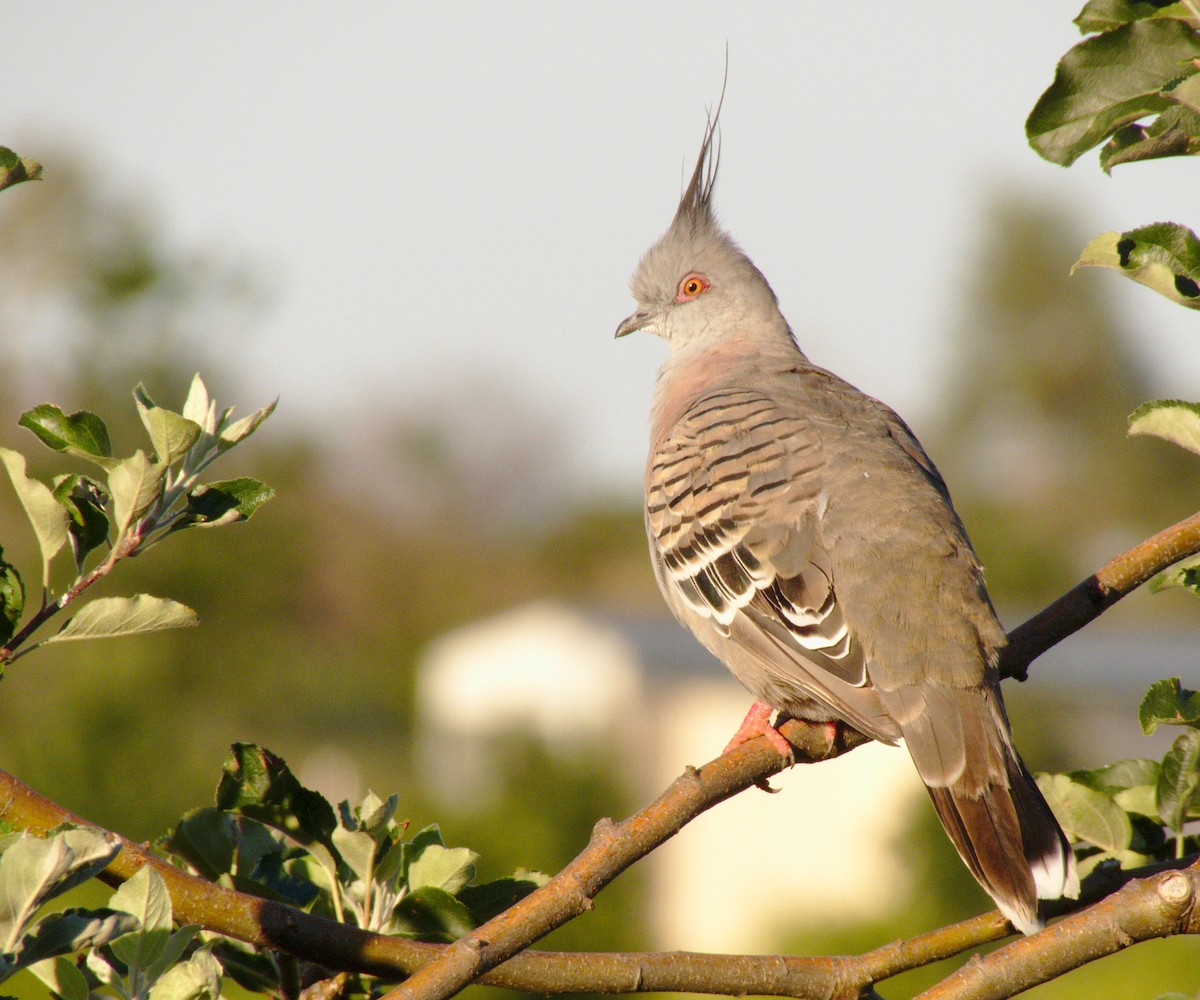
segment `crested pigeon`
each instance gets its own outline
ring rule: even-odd
[[[1028,935],[1041,927],[1037,900],[1078,896],[1078,879],[1070,845],[1014,747],[998,680],[997,658],[1006,638],[985,589],[982,571],[941,476],[909,428],[890,408],[809,361],[797,345],[767,279],[715,219],[712,200],[717,171],[714,115],[707,127],[698,161],[668,230],[641,259],[630,284],[638,309],[617,327],[617,337],[644,330],[666,339],[670,351],[655,380],[645,484],[645,520],[656,579],[670,609],[757,699],[731,746],[760,733],[790,757],[790,747],[769,722],[770,710],[815,722],[846,723],[883,744],[905,743],[947,833],[971,872],[1014,926]]]

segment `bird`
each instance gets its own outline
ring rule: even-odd
[[[776,727],[784,717],[853,728],[883,744],[905,744],[947,834],[971,873],[1015,928],[1030,935],[1043,927],[1038,901],[1078,896],[1079,882],[1070,843],[1015,747],[999,684],[998,657],[1006,638],[985,586],[983,572],[942,477],[906,423],[888,406],[810,361],[798,345],[768,280],[718,221],[712,202],[719,164],[718,107],[707,122],[700,153],[669,228],[643,255],[629,284],[637,309],[616,327],[617,338],[639,331],[663,337],[669,347],[654,384],[645,480],[645,520],[654,574],[669,609],[756,699],[728,749],[762,734],[792,763],[792,749]]]

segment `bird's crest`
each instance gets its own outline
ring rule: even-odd
[[[671,229],[692,231],[712,224],[715,220],[711,202],[718,171],[720,155],[720,143],[718,131],[719,118],[726,88],[723,82],[722,91],[715,110],[707,122],[701,149],[689,182],[682,196]]]

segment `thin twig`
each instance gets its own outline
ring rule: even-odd
[[[1008,643],[1001,653],[1000,675],[1024,680],[1030,663],[1053,646],[1089,623],[1122,598],[1173,564],[1200,551],[1200,511],[1149,538],[1117,556],[1043,610],[1009,633]]]
[[[14,661],[37,646],[20,648],[46,621],[63,610],[91,586],[111,572],[120,560],[137,552],[141,536],[136,534],[120,539],[104,560],[87,573],[79,577],[69,588],[53,601],[47,602],[44,595],[40,609],[0,650],[0,666]]]

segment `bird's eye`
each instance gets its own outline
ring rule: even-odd
[[[710,287],[710,283],[697,273],[690,273],[680,283],[677,294],[677,302],[683,302],[695,299]]]

